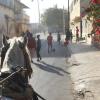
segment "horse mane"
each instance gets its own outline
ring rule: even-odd
[[[3,59],[1,58],[1,65],[2,69],[1,67],[1,72],[7,71],[11,71],[11,68],[14,67],[18,66],[23,67],[25,67],[27,70],[27,75],[30,79],[32,72],[31,64],[29,52],[27,48],[27,47],[26,43],[24,46],[24,42],[22,41],[24,41],[24,37],[16,37],[9,39],[8,43],[9,45],[9,47],[6,46],[2,47],[7,49],[5,51],[2,49],[1,55],[3,55],[5,56],[1,56],[3,57]],[[8,67],[9,65],[9,69]]]

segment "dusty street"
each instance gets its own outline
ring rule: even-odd
[[[35,90],[42,96],[48,100],[73,100],[72,91],[72,82],[70,77],[70,73],[68,71],[69,66],[70,68],[69,64],[66,64],[66,57],[70,57],[70,53],[67,47],[61,46],[63,45],[58,45],[58,44],[55,40],[57,39],[55,38],[53,46],[54,49],[55,47],[56,51],[48,54],[47,49],[47,44],[45,39],[47,39],[42,37],[44,36],[41,36],[42,40],[42,49],[41,53],[42,57],[42,61],[41,62],[37,62],[35,57],[33,60],[35,62],[32,65],[34,72],[34,73],[31,80],[30,81]]]
[[[72,43],[74,44],[70,45],[70,48],[72,52],[71,61],[70,60],[72,67],[69,68],[70,74],[71,72],[71,77],[72,79],[76,90],[79,90],[84,89],[88,91],[91,91],[91,94],[94,96],[87,99],[88,100],[100,100],[100,88],[99,90],[100,84],[100,53],[99,49],[96,48],[89,44],[82,42],[78,43]]]

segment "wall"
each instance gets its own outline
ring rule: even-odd
[[[70,7],[70,22],[74,22],[72,21],[76,18],[74,17],[79,17],[80,15],[80,0],[73,0],[73,1]],[[71,25],[70,26],[72,30],[72,31],[74,35],[76,31],[74,30],[76,30],[76,26],[78,26],[79,27],[79,31],[80,29],[80,22],[76,22],[78,23],[73,23],[75,24]]]
[[[76,0],[76,3],[74,2],[75,0],[73,0],[73,1],[70,8],[70,19],[72,22],[75,17],[80,16],[80,0]]]
[[[72,23],[74,21],[72,20],[76,17],[80,17],[81,19],[81,21],[77,23],[74,22],[74,24],[71,24],[71,27],[74,34],[75,32],[75,28],[76,26],[80,27],[80,34],[82,31],[82,35],[83,37],[90,33],[92,29],[92,22],[87,21],[86,19],[87,15],[85,11],[86,7],[87,9],[89,5],[89,0],[73,0],[73,1],[70,8],[70,19]],[[82,28],[81,26],[82,24]]]
[[[17,14],[16,18],[17,22],[17,26],[19,27],[17,27],[19,35],[23,32],[24,32],[29,29],[29,16],[27,15],[23,12],[19,14]]]
[[[87,18],[87,13],[85,12],[85,8],[86,10],[89,6],[89,2],[91,1],[87,0],[81,0],[81,14],[82,18],[81,16],[82,20],[82,30],[83,36],[84,36],[88,37],[86,36],[91,33],[92,27],[92,22],[88,21]]]

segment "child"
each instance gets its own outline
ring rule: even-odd
[[[50,32],[48,38],[47,36],[48,48],[48,54],[49,52],[50,47],[52,52],[52,44],[53,38],[51,33]]]
[[[64,46],[67,46],[69,42],[65,37]]]

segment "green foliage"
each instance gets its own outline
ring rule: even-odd
[[[91,9],[90,12],[87,13],[88,15],[87,19],[90,20],[90,18],[93,18],[93,20],[100,19],[100,4],[95,4],[91,3],[89,8]]]
[[[52,8],[50,8],[45,11],[41,18],[42,19],[41,22],[46,25],[46,26],[51,27],[63,28],[63,9],[59,9],[56,7]],[[67,11],[64,11],[65,20],[66,19],[68,18],[66,17],[67,15]]]

